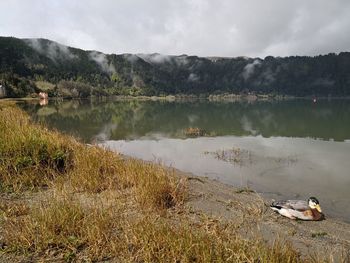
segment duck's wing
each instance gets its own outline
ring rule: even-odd
[[[277,208],[277,207],[299,211],[305,211],[310,209],[307,202],[303,200],[285,200],[283,201],[277,201],[273,202],[271,206]]]
[[[313,213],[309,210],[302,211],[294,209],[288,209],[288,211],[290,214],[291,215],[295,218],[301,219],[304,220],[315,220]]]

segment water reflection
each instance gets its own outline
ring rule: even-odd
[[[44,121],[50,125],[59,129],[78,136],[88,142],[94,139],[110,140],[131,139],[161,135],[172,138],[180,138],[184,137],[183,131],[190,127],[197,127],[205,130],[209,134],[220,136],[229,135],[241,136],[258,135],[265,137],[277,136],[286,137],[308,137],[328,140],[343,141],[350,138],[350,100],[337,100],[331,101],[321,100],[316,103],[306,100],[299,100],[249,103],[245,102],[237,102],[227,103],[200,101],[192,102],[136,101],[84,101],[72,100],[70,101],[58,102],[52,101],[44,107],[31,104],[25,104],[21,106],[37,120]]]

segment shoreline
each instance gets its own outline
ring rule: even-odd
[[[188,182],[189,192],[189,196],[184,205],[189,209],[190,213],[196,216],[205,214],[215,220],[242,225],[242,233],[248,237],[251,235],[256,235],[261,236],[267,243],[274,242],[276,236],[285,242],[290,242],[304,258],[310,255],[310,251],[317,252],[320,257],[328,258],[331,253],[335,260],[330,262],[337,262],[341,260],[344,252],[344,248],[350,251],[350,223],[339,218],[329,217],[325,213],[325,219],[320,221],[314,221],[292,220],[282,216],[270,209],[271,199],[265,197],[261,194],[249,188],[240,188],[233,185],[222,182],[219,180],[197,175],[174,168],[165,166],[165,168],[173,171],[176,177],[184,178]],[[135,159],[135,157],[121,154],[124,159]],[[138,159],[144,162],[156,164],[155,162]]]
[[[253,229],[249,228],[248,232],[251,231],[260,235],[268,242],[272,242],[276,235],[283,240],[289,242],[304,256],[308,255],[310,251],[321,252],[322,256],[328,257],[332,253],[336,258],[342,255],[344,247],[350,250],[350,224],[337,218],[328,218],[326,213],[326,220],[318,221],[312,221],[292,220],[284,217],[276,213],[269,208],[270,202],[260,194],[248,189],[238,188],[234,186],[225,184],[219,181],[186,173],[177,170],[179,174],[186,176],[189,182],[191,195],[187,204],[196,212],[203,212],[208,215],[218,218],[223,221],[238,222],[246,220],[254,225]],[[328,247],[329,249],[323,250]]]
[[[112,254],[117,262],[120,255],[134,260],[141,259],[152,261],[155,251],[159,251],[158,257],[163,261],[169,255],[157,246],[162,245],[174,253],[177,259],[183,257],[183,250],[195,248],[196,257],[203,250],[208,251],[218,257],[222,251],[228,251],[238,245],[238,253],[250,256],[252,261],[265,254],[265,262],[282,256],[284,263],[290,252],[297,263],[300,253],[303,260],[313,255],[322,258],[347,259],[350,246],[350,224],[327,218],[322,221],[294,221],[276,214],[268,207],[269,203],[258,194],[248,189],[241,189],[216,181],[150,162],[141,161],[132,157],[108,151],[96,145],[84,145],[73,138],[30,122],[28,115],[15,107],[5,110],[7,106],[5,102],[0,109],[0,126],[9,138],[9,142],[2,142],[7,150],[0,153],[5,154],[2,171],[7,171],[3,178],[0,199],[0,227],[0,261],[19,261],[28,260],[28,255],[34,260],[51,256],[53,252],[60,256],[64,252],[79,257],[90,251],[99,251],[88,256],[96,260],[103,260],[105,256]],[[127,242],[128,246],[122,252],[113,250]],[[100,227],[96,233],[90,234],[91,224]],[[177,247],[180,241],[189,242],[188,247]],[[151,255],[144,252],[145,247],[150,247]],[[30,152],[22,153],[23,144]],[[101,240],[106,251],[100,249]],[[9,253],[18,250],[17,256]],[[13,164],[17,164],[15,169],[9,169]],[[115,231],[122,234],[116,238]],[[45,149],[46,153],[42,155],[41,149]],[[26,184],[19,180],[27,179]],[[33,147],[31,138],[35,138]],[[227,233],[226,228],[232,229]],[[204,247],[197,246],[204,243]]]
[[[350,96],[345,97],[331,96],[328,97],[324,96],[304,96],[302,97],[286,95],[278,95],[260,94],[254,95],[229,94],[205,95],[201,94],[197,95],[193,95],[175,94],[176,95],[156,96],[138,96],[122,95],[100,96],[95,96],[82,98],[76,97],[49,97],[45,100],[61,101],[70,100],[113,100],[117,101],[124,100],[154,101],[192,101],[190,100],[196,101],[200,100],[204,101],[215,102],[234,102],[239,101],[248,102],[263,101],[267,101],[296,100],[313,100],[315,99],[323,101],[326,100],[349,100]],[[43,100],[38,97],[22,97],[18,98],[2,97],[0,101],[38,101]]]

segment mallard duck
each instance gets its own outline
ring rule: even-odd
[[[291,219],[311,220],[315,220],[315,221],[323,219],[322,211],[318,200],[314,197],[310,197],[307,202],[303,200],[295,200],[277,201],[273,202],[270,207],[275,211],[282,215]]]

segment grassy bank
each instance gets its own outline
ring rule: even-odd
[[[302,258],[291,246],[284,242],[267,243],[258,236],[248,238],[241,235],[241,225],[213,219],[204,214],[192,214],[186,203],[188,197],[187,182],[186,178],[178,176],[174,171],[156,164],[152,164],[133,159],[126,159],[117,154],[98,147],[85,145],[73,138],[32,123],[26,114],[10,103],[0,104],[0,245],[2,257],[16,261],[27,259],[34,261],[40,260],[75,261],[100,261],[109,259],[118,262],[313,262],[312,258]]]

